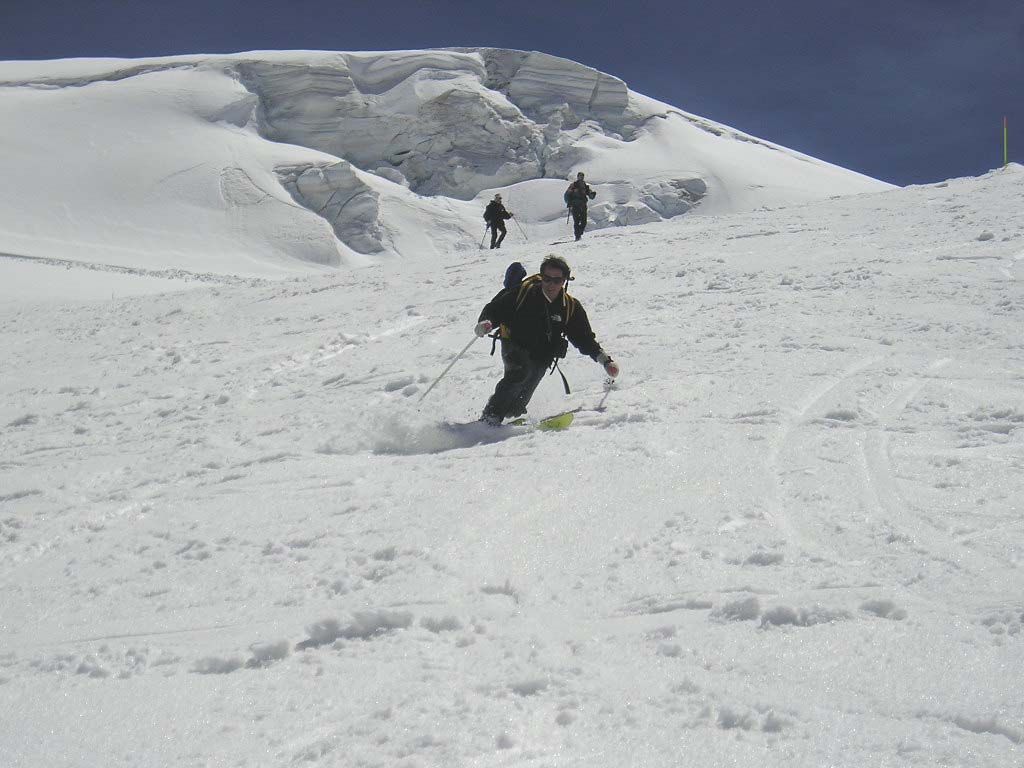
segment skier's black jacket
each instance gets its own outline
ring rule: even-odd
[[[492,199],[487,206],[483,215],[484,220],[490,223],[499,222],[511,218],[512,214],[507,211],[502,203]]]
[[[488,320],[495,326],[502,326],[501,339],[524,348],[532,359],[546,363],[565,356],[567,349],[566,338],[582,353],[596,360],[603,351],[596,339],[583,306],[579,301],[562,290],[552,303],[543,295],[539,275],[524,280],[522,287],[502,290],[483,309],[477,321]]]
[[[596,193],[586,182],[577,180],[571,183],[564,194],[564,200],[567,206],[575,208],[586,208],[588,200],[592,200],[596,197]]]

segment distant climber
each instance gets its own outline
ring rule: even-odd
[[[507,211],[502,202],[501,194],[495,194],[493,199],[489,203],[486,208],[483,216],[491,233],[490,249],[500,248],[501,244],[507,233],[505,224],[505,220],[512,218],[513,214]]]
[[[588,201],[596,198],[596,192],[584,181],[584,172],[579,172],[575,181],[570,184],[564,194],[565,203],[572,213],[574,229],[575,240],[579,241],[587,225],[587,211]]]

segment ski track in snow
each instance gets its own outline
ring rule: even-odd
[[[258,278],[246,278],[228,274],[204,273],[175,268],[158,270],[138,267],[64,259],[51,257],[43,257],[5,253],[0,253],[0,259],[6,259],[38,265],[68,269],[85,270],[189,282],[194,281],[205,283],[232,285],[246,284],[257,285],[267,282]]]
[[[398,267],[100,302],[26,303],[0,308],[11,376],[0,379],[0,634],[1,745],[17,767],[38,764],[56,703],[78,716],[60,720],[68,756],[50,755],[53,765],[158,763],[172,765],[674,765],[1014,765],[1024,745],[1024,712],[1014,671],[1024,663],[1024,603],[1019,592],[1024,413],[1020,282],[1002,272],[1014,241],[977,241],[986,202],[1013,199],[979,181],[964,198],[980,206],[968,233],[947,219],[957,191],[931,188],[654,227],[599,232],[565,248],[579,278],[573,288],[624,374],[605,398],[600,368],[573,352],[563,365],[575,391],[566,399],[556,378],[545,378],[530,411],[537,416],[580,404],[584,409],[566,432],[509,431],[497,439],[443,425],[475,419],[501,368],[478,341],[422,404],[418,398],[469,339],[477,313],[511,259],[538,261],[531,245],[456,264],[410,261]],[[955,246],[968,256],[998,247],[1000,259],[939,259]]]
[[[777,527],[790,539],[803,546],[807,546],[813,554],[825,543],[820,539],[816,540],[805,533],[799,524],[794,525],[789,514],[784,508],[785,504],[781,490],[783,482],[779,464],[780,453],[791,439],[797,425],[802,424],[808,414],[839,386],[855,375],[877,362],[878,358],[871,358],[857,362],[844,370],[838,379],[821,384],[802,401],[780,427],[777,435],[768,452],[767,464],[773,479],[773,508],[768,514],[769,521]],[[798,458],[794,463],[799,466],[803,463]]]

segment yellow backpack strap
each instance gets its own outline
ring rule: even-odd
[[[524,279],[521,283],[515,307],[517,312],[524,302],[529,291],[532,287],[539,284],[542,278],[539,273]]]
[[[540,274],[535,274],[522,280],[518,292],[514,311],[518,311],[524,302],[529,290],[540,282]],[[510,328],[504,323],[499,326],[499,337],[506,340],[511,338]]]
[[[541,276],[539,273],[523,279],[517,297],[515,308],[517,311],[525,301],[528,291],[533,287],[540,284],[541,280]],[[565,323],[568,323],[573,314],[577,301],[565,289],[563,292],[564,299]]]

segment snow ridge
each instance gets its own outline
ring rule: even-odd
[[[620,79],[579,63],[542,53],[483,48],[382,52],[256,52],[218,56],[186,56],[136,60],[77,60],[46,62],[0,62],[0,127],[10,139],[0,146],[0,160],[12,181],[0,191],[0,251],[62,259],[72,244],[84,259],[110,263],[109,251],[125,253],[125,268],[238,272],[238,263],[265,277],[364,265],[379,257],[427,257],[472,248],[479,238],[482,207],[493,192],[503,189],[524,238],[547,243],[564,234],[563,183],[582,169],[598,195],[591,212],[591,230],[659,221],[698,211],[716,214],[887,189],[884,185],[636,94]],[[136,228],[147,234],[145,255],[131,254],[138,241]],[[112,219],[104,213],[113,206],[130,214]]]

